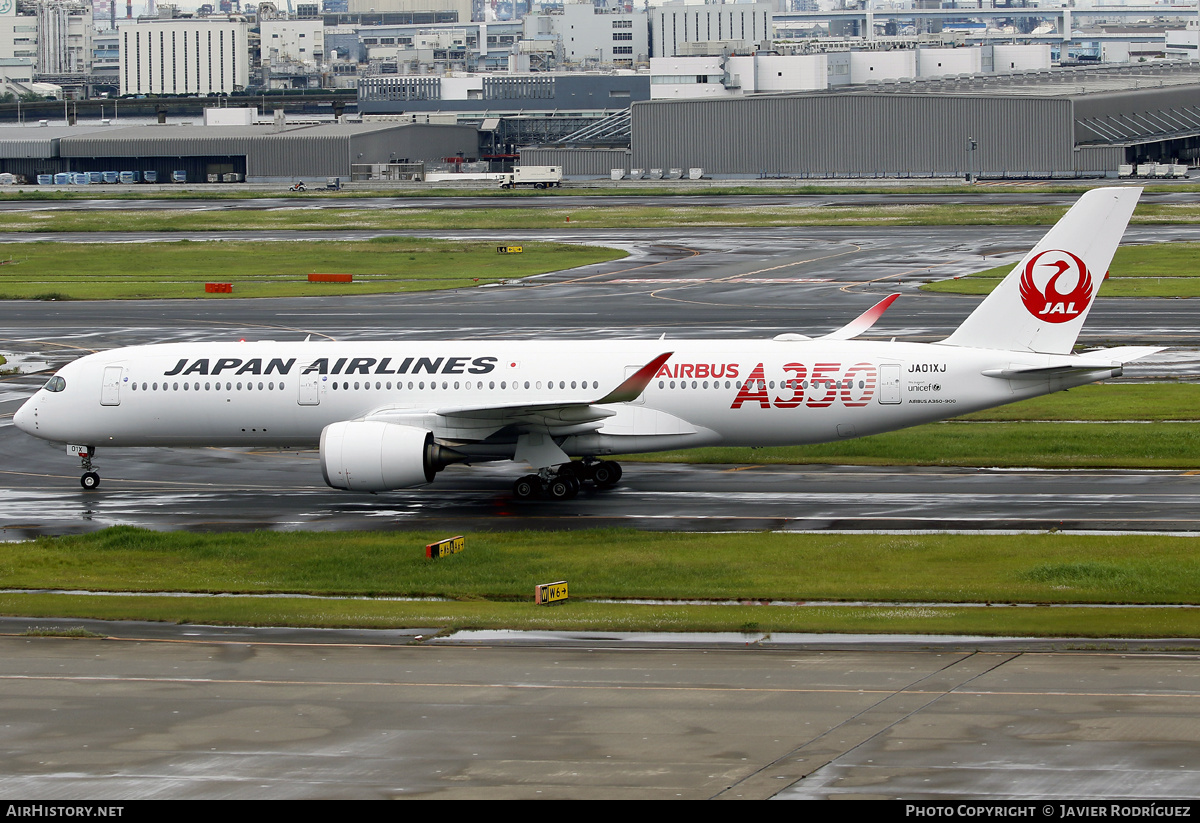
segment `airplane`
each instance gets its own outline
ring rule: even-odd
[[[1141,188],[1099,188],[1084,194],[949,337],[933,344],[855,339],[874,324],[897,296],[892,294],[844,327],[818,338],[785,333],[768,340],[487,341],[397,342],[192,342],[137,346],[90,354],[62,367],[13,416],[18,429],[42,439],[67,443],[67,453],[81,458],[83,489],[96,489],[101,481],[92,463],[97,447],[317,447],[325,481],[330,487],[359,492],[382,492],[426,485],[449,464],[508,460],[533,468],[512,485],[515,498],[570,499],[586,482],[601,490],[618,484],[622,470],[613,455],[714,446],[776,446],[838,441],[922,424],[1122,375],[1123,364],[1162,349],[1120,346],[1075,354],[1071,352],[1140,195]]]

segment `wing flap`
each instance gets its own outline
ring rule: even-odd
[[[470,439],[482,439],[499,430],[510,426],[529,431],[541,431],[556,435],[578,434],[598,429],[606,419],[616,415],[617,411],[603,406],[631,402],[639,397],[664,363],[672,356],[673,351],[659,355],[598,400],[502,405],[450,406],[426,410],[392,407],[380,408],[367,415],[365,419],[416,424],[409,421],[419,420],[439,437]]]

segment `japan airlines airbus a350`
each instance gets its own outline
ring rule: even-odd
[[[609,455],[720,445],[763,446],[834,441],[908,427],[1118,376],[1124,363],[1160,349],[1129,347],[1070,353],[1141,192],[1135,188],[1107,188],[1087,192],[948,339],[932,344],[853,340],[876,321],[896,295],[888,297],[849,325],[817,339],[790,333],[768,340],[600,341],[293,342],[185,343],[131,347],[88,355],[62,368],[15,414],[14,424],[31,435],[68,444],[67,451],[82,458],[84,489],[100,483],[91,463],[97,446],[319,446],[321,468],[330,487],[373,493],[427,484],[448,464],[512,459],[535,469],[514,483],[516,497],[571,498],[585,481],[605,488],[619,481],[620,467]]]

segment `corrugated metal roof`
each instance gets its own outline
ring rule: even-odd
[[[68,136],[81,136],[97,131],[106,131],[112,128],[97,123],[75,126],[68,126],[62,123],[39,126],[35,123],[31,125],[0,127],[0,157],[19,159],[45,159],[59,156],[58,145],[61,138]]]
[[[305,146],[311,151],[336,151],[346,155],[350,141],[361,136],[412,129],[415,124],[383,123],[334,123],[315,125],[292,125],[277,131],[274,125],[246,126],[145,125],[63,137],[60,143],[60,157],[136,156],[253,155],[271,151],[271,147],[286,146],[288,152],[300,151]]]
[[[106,128],[111,137],[125,139],[152,139],[171,140],[221,138],[274,138],[304,135],[354,135],[398,128],[410,124],[390,123],[372,123],[347,122],[347,123],[298,124],[285,125],[280,131],[271,123],[248,126],[207,126],[199,124],[152,124],[121,127],[116,125]],[[81,132],[71,131],[72,136]]]
[[[1195,62],[1175,62],[1171,63],[1137,64],[1058,68],[1010,73],[990,73],[952,77],[887,82],[865,86],[841,86],[829,91],[841,94],[950,94],[976,96],[1027,97],[1083,97],[1089,95],[1109,93],[1124,93],[1171,87],[1200,85],[1200,66]]]
[[[430,159],[460,150],[470,153],[477,148],[476,130],[467,126],[386,122],[367,123],[353,122],[286,126],[278,131],[274,125],[252,126],[137,125],[131,126],[35,126],[0,128],[0,158],[15,160],[41,160],[83,158],[245,158],[246,174],[263,177],[326,176],[349,176],[351,162],[385,162],[396,155]]]

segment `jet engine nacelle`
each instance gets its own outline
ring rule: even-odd
[[[333,488],[356,491],[371,492],[415,487],[429,483],[442,468],[464,458],[459,453],[435,443],[431,431],[410,426],[374,421],[348,421],[331,424],[323,429],[320,441],[320,459],[325,482]]]

